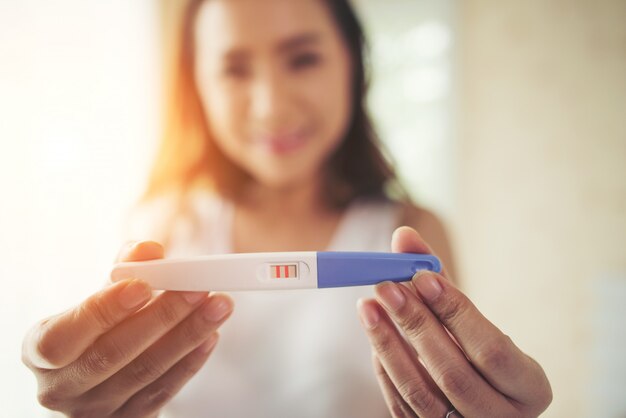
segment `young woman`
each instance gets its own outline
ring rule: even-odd
[[[368,299],[371,288],[224,294],[165,292],[154,297],[145,283],[134,279],[108,286],[73,309],[38,323],[24,341],[24,361],[38,377],[40,403],[71,416],[149,417],[158,415],[235,417],[254,416],[340,417],[421,416],[537,416],[551,401],[550,385],[540,367],[487,320],[444,275],[422,274],[406,285],[387,283],[375,286],[376,299]],[[315,250],[354,250],[389,251],[406,252],[431,252],[428,241],[453,276],[452,260],[442,225],[434,215],[404,200],[392,168],[383,156],[364,108],[365,78],[362,31],[347,0],[191,0],[185,11],[165,138],[156,163],[146,197],[133,222],[134,236],[155,241],[136,242],[122,249],[121,260],[148,260],[167,256],[236,252]],[[360,326],[353,307],[359,301]]]

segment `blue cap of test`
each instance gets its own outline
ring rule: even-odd
[[[317,262],[318,288],[326,288],[350,286],[372,285],[386,281],[402,282],[410,280],[418,270],[428,270],[439,273],[441,272],[441,261],[433,255],[421,254],[399,253],[357,252],[317,252]]]

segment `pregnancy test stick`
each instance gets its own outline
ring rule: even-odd
[[[111,273],[111,278],[113,282],[131,278],[141,279],[147,282],[155,289],[185,291],[215,291],[304,289],[370,285],[385,281],[409,281],[418,270],[442,271],[438,257],[422,254],[370,252],[273,252],[271,253],[249,253],[201,256],[189,258],[163,259],[139,262],[123,262],[115,265]]]

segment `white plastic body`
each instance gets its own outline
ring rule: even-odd
[[[154,260],[141,262],[125,262],[115,265],[111,273],[111,280],[114,282],[126,279],[135,278],[143,280],[150,284],[154,289],[184,291],[227,291],[250,290],[306,289],[317,288],[317,252],[291,252],[285,253],[273,252],[271,253],[256,253],[215,255],[187,258]],[[288,274],[277,274],[278,270],[274,271],[276,266],[293,266],[296,265],[296,277],[284,277]]]

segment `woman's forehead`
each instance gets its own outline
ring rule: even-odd
[[[283,49],[303,44],[321,42],[338,34],[328,10],[322,0],[206,0],[200,9],[195,24],[196,43],[201,50],[210,50],[221,56],[237,51],[246,50],[270,49],[279,52]]]

